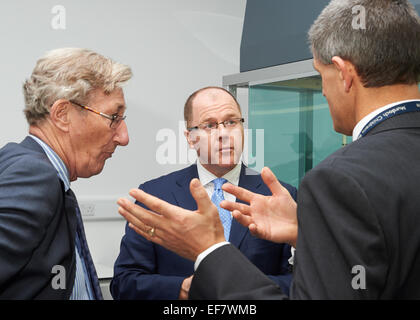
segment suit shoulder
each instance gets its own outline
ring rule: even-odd
[[[143,183],[139,186],[139,188],[146,189],[159,189],[163,188],[165,189],[169,187],[169,188],[179,180],[179,179],[187,177],[191,177],[193,174],[195,169],[195,173],[196,171],[196,167],[197,166],[194,165],[175,171],[147,181]]]
[[[46,226],[55,213],[58,206],[62,201],[63,197],[62,190],[62,185],[58,176],[57,172],[46,156],[41,153],[12,145],[8,145],[0,150],[0,201],[2,209],[6,208],[25,215],[29,220],[34,219],[41,225]],[[21,198],[21,202],[16,200]]]
[[[365,175],[370,175],[372,172],[381,167],[378,162],[388,161],[390,157],[390,153],[394,151],[390,147],[390,142],[385,135],[381,134],[379,135],[367,136],[351,143],[346,146],[339,149],[322,161],[315,167],[306,174],[310,177],[312,172],[327,170],[336,170],[344,174],[352,176]],[[399,152],[394,148],[396,152]]]
[[[60,183],[57,172],[45,154],[25,148],[18,144],[14,143],[9,143],[0,150],[0,174],[2,182],[1,185],[4,187],[10,182],[24,186],[31,187],[35,187],[41,189],[49,189],[48,194],[54,194],[57,189],[61,190]]]
[[[0,165],[9,165],[15,163],[26,164],[39,167],[43,167],[50,170],[54,171],[55,169],[48,159],[48,158],[45,154],[23,147],[18,144],[14,143],[9,143],[0,150]]]

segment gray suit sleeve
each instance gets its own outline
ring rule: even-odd
[[[58,206],[59,193],[61,188],[57,175],[45,160],[24,157],[13,163],[2,173],[0,183],[0,289],[15,277],[30,259],[33,252],[39,245],[46,233],[47,229]]]

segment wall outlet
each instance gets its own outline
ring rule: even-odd
[[[84,196],[82,195],[77,197],[83,220],[86,221],[95,220],[93,221],[114,220],[125,220],[118,212],[118,207],[117,202],[118,198],[123,197],[123,195],[107,196]]]
[[[79,205],[81,212],[82,216],[88,216],[92,217],[95,216],[95,204],[93,203],[83,203]]]

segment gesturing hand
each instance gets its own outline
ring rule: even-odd
[[[265,167],[261,173],[262,178],[264,182],[272,192],[272,196],[265,196],[251,192],[243,188],[229,184],[224,184],[222,189],[234,195],[239,199],[250,204],[248,205],[236,202],[222,201],[220,206],[232,212],[233,217],[244,226],[249,228],[250,232],[257,237],[275,242],[281,243],[285,242],[290,244],[295,247],[297,236],[297,205],[286,188],[283,187],[269,168]]]
[[[131,190],[129,194],[137,200],[147,206],[150,210],[145,209],[124,198],[120,198],[117,203],[120,205],[119,212],[129,223],[129,226],[142,236],[148,240],[158,244],[172,251],[185,258],[195,261],[199,254],[214,244],[225,241],[223,227],[220,220],[218,211],[215,205],[210,200],[206,191],[198,179],[192,179],[190,185],[190,191],[197,204],[198,209],[195,211],[190,211],[168,203],[141,190],[137,189]]]

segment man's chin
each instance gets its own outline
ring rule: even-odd
[[[78,176],[78,177],[83,178],[89,178],[96,175],[100,174],[103,170],[105,163],[104,161],[104,163],[95,168],[91,168],[91,169],[85,172],[83,172],[83,174]]]

